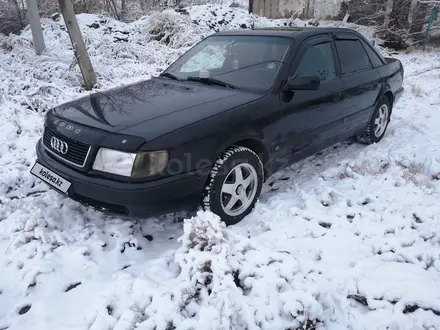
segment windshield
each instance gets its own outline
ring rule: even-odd
[[[254,36],[239,36],[231,35],[229,36],[212,36],[207,38],[191,49],[168,68],[164,73],[172,74],[175,77],[186,81],[188,77],[213,78],[242,89],[267,90],[273,85],[278,74],[282,68],[286,55],[293,40],[289,38]]]

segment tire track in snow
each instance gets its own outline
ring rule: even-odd
[[[432,67],[431,68],[425,69],[421,71],[417,71],[412,73],[408,75],[405,75],[405,79],[413,77],[416,77],[432,71],[440,69],[440,65]]]

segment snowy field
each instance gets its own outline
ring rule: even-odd
[[[380,144],[366,147],[353,142],[342,143],[319,153],[270,178],[254,211],[240,224],[225,229],[212,213],[200,213],[182,223],[172,216],[135,222],[106,216],[62,197],[34,179],[29,172],[35,158],[34,146],[41,133],[44,110],[81,95],[81,75],[74,63],[68,37],[60,22],[44,20],[47,52],[40,57],[34,55],[28,29],[21,35],[0,39],[0,330],[76,329],[105,330],[231,329],[236,330],[350,329],[431,330],[440,328],[440,52],[396,54],[405,66],[405,94],[394,110],[388,132]],[[217,6],[193,7],[187,14],[166,13],[143,18],[130,25],[82,14],[78,17],[99,79],[100,89],[155,76],[188,47],[216,29],[289,24],[250,16],[244,10]]]

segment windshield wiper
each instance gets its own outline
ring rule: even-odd
[[[173,79],[173,80],[182,81],[182,79],[173,74],[172,74],[168,72],[164,72],[162,73],[158,76],[163,77],[167,77]]]
[[[235,89],[239,89],[237,86],[230,84],[212,77],[204,77],[188,76],[187,79],[189,81],[193,81],[200,82],[206,84],[210,84],[222,86],[231,88]]]

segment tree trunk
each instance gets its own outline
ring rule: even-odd
[[[414,13],[417,7],[418,1],[420,0],[411,0],[410,8],[408,18],[408,23],[411,25],[413,23]]]
[[[37,0],[27,0],[27,7],[28,17],[31,28],[33,40],[35,51],[37,55],[41,55],[44,51],[46,47],[45,48],[45,43],[38,9]],[[22,15],[19,13],[20,17]]]
[[[96,75],[92,65],[81,34],[75,14],[73,9],[73,5],[71,0],[58,0],[59,5],[64,18],[65,23],[71,40],[75,55],[77,60],[84,79],[85,85],[87,90],[91,90],[95,86],[96,82]]]
[[[308,3],[307,14],[306,12],[307,18],[314,18],[315,16],[315,0],[309,0]]]
[[[14,0],[13,3],[16,8],[18,17],[20,22],[21,28],[24,28],[24,25],[22,16],[21,12],[22,14],[22,8],[20,8],[20,3],[19,5],[18,0]]]
[[[386,28],[389,24],[390,20],[390,16],[392,12],[394,5],[394,0],[387,0],[386,5],[385,17],[384,21],[384,25]]]
[[[121,18],[123,19],[125,18],[127,13],[126,0],[121,0]]]

